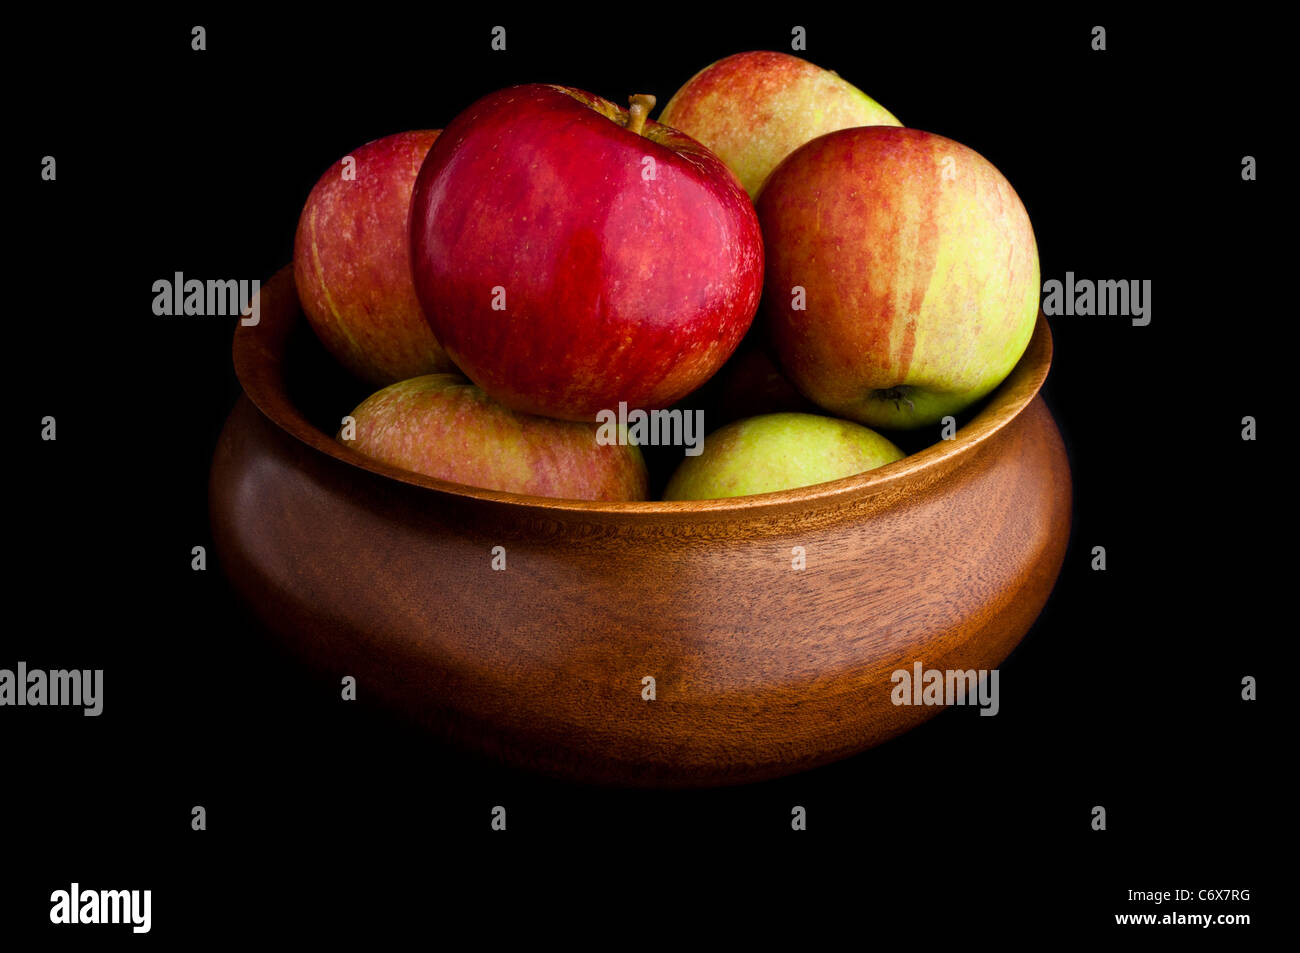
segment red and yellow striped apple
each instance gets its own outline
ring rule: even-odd
[[[871,127],[838,131],[809,142],[786,159],[772,175],[757,204],[768,257],[763,310],[782,369],[799,390],[828,412],[874,427],[911,428],[931,424],[976,402],[1005,378],[1027,347],[1038,313],[1039,262],[1029,217],[1011,185],[991,163],[969,148],[938,135],[906,128]]]
[[[595,501],[645,500],[647,493],[647,471],[640,451],[635,445],[598,443],[596,423],[561,421],[512,412],[494,401],[458,374],[432,374],[395,383],[370,396],[352,412],[354,434],[348,431],[346,422],[337,439],[373,459],[432,477],[466,485],[521,494]]]
[[[503,90],[479,100],[450,123],[429,153],[412,198],[412,259],[417,293],[435,334],[461,370],[491,396],[516,411],[591,422],[602,409],[666,407],[697,388],[729,358],[753,320],[762,288],[763,244],[752,205],[728,168],[703,146],[678,131],[646,119],[653,97],[636,97],[630,110],[574,88],[528,84]]]
[[[423,374],[450,370],[454,368],[429,327],[416,297],[410,263],[409,228],[410,199],[416,176],[439,131],[423,130],[395,134],[368,143],[332,165],[314,186],[301,213],[295,239],[293,265],[299,298],[308,321],[329,352],[354,375],[376,386]]]
[[[837,75],[800,58],[780,52],[754,51],[731,55],[708,66],[691,78],[671,99],[658,119],[703,143],[734,171],[751,197],[756,197],[766,178],[782,159],[809,140],[843,128],[877,125],[901,125],[895,117],[866,94]]]

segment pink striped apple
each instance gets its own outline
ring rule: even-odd
[[[795,386],[826,411],[873,427],[914,429],[962,410],[990,392],[1005,378],[1027,347],[1038,313],[1039,267],[1036,244],[1029,218],[1014,189],[994,166],[971,149],[943,137],[911,128],[871,127],[838,131],[808,142],[774,171],[757,204],[767,252],[764,309],[781,367]]]
[[[704,68],[679,89],[662,111],[658,120],[697,139],[727,163],[753,199],[769,175],[783,158],[811,139],[844,128],[877,125],[899,126],[899,121],[872,98],[831,71],[794,56],[780,52],[754,51],[731,55]]]
[[[596,424],[554,420],[512,412],[494,401],[458,374],[433,374],[398,382],[378,391],[352,411],[353,423],[345,422],[337,439],[366,456],[410,471],[469,486],[528,495],[599,501],[645,500],[647,493],[647,472],[640,450],[632,444],[599,442]]]
[[[320,340],[342,366],[370,384],[381,385],[415,376],[454,369],[425,319],[415,293],[410,264],[409,235],[410,198],[421,164],[439,133],[435,129],[398,133],[365,144],[331,166],[314,186],[301,213],[295,239],[293,264],[296,285],[305,316]]]

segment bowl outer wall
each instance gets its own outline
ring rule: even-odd
[[[320,672],[357,677],[360,690],[461,745],[510,763],[577,780],[630,785],[690,786],[745,782],[782,775],[848,756],[905,731],[941,709],[891,703],[892,672],[905,668],[995,668],[1024,636],[1047,599],[1064,557],[1070,526],[1071,485],[1064,445],[1038,390],[1050,364],[1051,339],[1043,318],[1021,363],[975,419],[950,440],[878,470],[815,487],[730,501],[601,504],[526,498],[449,484],[368,461],[307,422],[284,395],[282,363],[288,332],[300,317],[290,273],[281,272],[262,289],[261,323],[235,332],[235,368],[245,389],[219,440],[212,467],[210,502],[216,551],[233,585],[268,629]],[[644,676],[655,678],[656,700],[642,699]],[[491,569],[496,546],[504,547],[506,571]],[[806,568],[794,569],[796,547],[801,547]]]

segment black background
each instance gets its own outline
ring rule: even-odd
[[[679,917],[701,914],[715,926],[821,927],[826,912],[852,915],[856,937],[951,926],[993,938],[1025,928],[1116,935],[1112,914],[1158,909],[1126,901],[1128,889],[1251,888],[1244,907],[1181,906],[1187,912],[1250,911],[1256,926],[1232,929],[1237,942],[1259,934],[1273,893],[1266,872],[1280,820],[1280,642],[1283,562],[1272,542],[1283,527],[1277,469],[1290,315],[1275,304],[1284,160],[1275,146],[1280,80],[1276,24],[1145,23],[1119,13],[974,19],[926,9],[895,19],[808,9],[730,18],[672,9],[413,15],[362,6],[300,20],[237,18],[207,10],[138,22],[37,19],[10,37],[30,65],[11,102],[10,181],[17,195],[7,276],[11,418],[9,607],[0,666],[104,668],[105,713],[25,708],[0,712],[7,889],[0,892],[5,929],[48,931],[49,893],[70,884],[153,889],[153,942],[315,925],[383,929],[405,918],[438,929],[467,912],[466,894],[507,913],[476,920],[486,932],[502,930],[519,902],[556,892],[557,904],[535,921],[582,933],[593,910],[627,911],[620,939],[675,934]],[[605,791],[540,780],[449,751],[381,713],[347,703],[278,653],[233,600],[210,545],[206,475],[219,430],[239,391],[230,363],[231,320],[153,316],[151,282],[172,276],[265,279],[290,260],[297,214],[319,174],[359,144],[407,128],[439,128],[480,95],[516,82],[562,82],[618,100],[647,91],[663,102],[700,67],[733,51],[788,48],[793,23],[807,27],[807,59],[837,71],[911,125],[958,139],[990,159],[1017,188],[1037,231],[1043,277],[1151,279],[1152,324],[1135,328],[1123,317],[1055,318],[1055,362],[1044,393],[1070,449],[1076,500],[1070,552],[1047,610],[1003,667],[999,717],[953,708],[905,736],[843,763],[767,784],[691,793]],[[122,928],[57,928],[86,942],[131,936]],[[509,832],[488,829],[494,804],[508,807]],[[1240,700],[1242,676],[1260,679],[1260,701]],[[192,546],[209,547],[209,571],[190,570]],[[808,832],[789,829],[793,804],[808,808]],[[1241,181],[1242,156],[1259,159],[1259,182]],[[57,157],[57,182],[39,180],[41,156]],[[1240,440],[1245,414],[1259,418],[1260,440]],[[58,441],[40,441],[38,421],[56,416]],[[490,50],[490,29],[507,26],[508,51]],[[1106,806],[1109,830],[1091,831],[1091,807]],[[1092,25],[1107,27],[1108,50],[1090,50]],[[190,50],[192,25],[207,27],[207,51]],[[189,829],[194,804],[207,808],[208,831]],[[1108,570],[1090,570],[1092,546],[1106,546]]]

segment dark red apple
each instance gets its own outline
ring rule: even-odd
[[[710,429],[744,418],[777,413],[820,413],[819,408],[796,389],[782,373],[774,360],[760,346],[746,347],[742,345],[706,387],[714,401],[708,424]]]
[[[314,186],[300,216],[294,247],[294,277],[305,316],[323,344],[344,367],[370,384],[382,385],[419,375],[452,370],[452,366],[424,318],[415,294],[410,268],[409,229],[410,198],[419,169],[439,132],[434,129],[394,134],[365,144],[331,166]]]
[[[721,160],[687,135],[644,118],[653,97],[635,97],[629,110],[575,88],[528,84],[503,90],[479,100],[449,124],[432,148],[416,183],[411,210],[412,262],[417,294],[434,333],[463,372],[491,396],[516,411],[586,421],[624,401],[632,408],[664,408],[697,388],[725,363],[749,327],[758,305],[763,275],[763,246],[755,212],[743,188]]]

